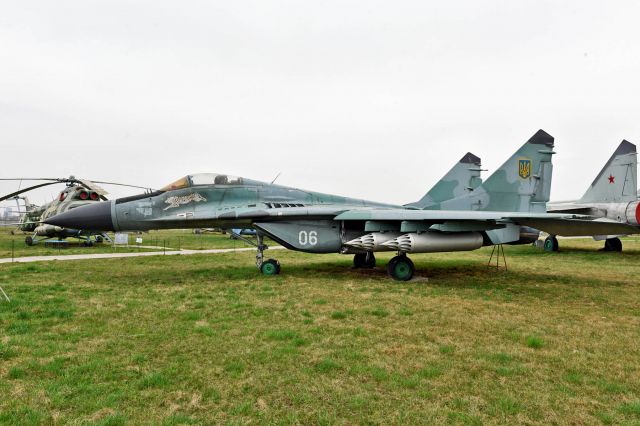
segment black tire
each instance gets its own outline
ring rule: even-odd
[[[604,251],[613,252],[621,252],[622,250],[622,243],[620,239],[618,238],[611,238],[606,240],[605,239]]]
[[[559,248],[559,244],[557,238],[554,236],[550,235],[545,239],[544,244],[544,250],[548,252],[557,252]]]
[[[278,261],[273,259],[269,259],[265,261],[261,265],[260,269],[262,274],[268,276],[278,275],[280,273],[281,269],[280,265]]]
[[[93,246],[93,242],[90,240],[84,240],[83,243],[84,246],[87,247],[91,247]]]
[[[396,256],[388,263],[387,269],[389,274],[394,280],[399,281],[407,281],[411,280],[415,272],[415,267],[412,261],[406,256]]]
[[[25,244],[28,246],[32,246],[34,245],[34,241],[32,236],[29,236],[25,237]]]
[[[99,235],[95,237],[95,242],[98,243],[103,243],[103,237]]]
[[[365,253],[359,253],[354,255],[353,266],[357,269],[373,269],[376,265],[376,259],[374,253],[370,252]]]

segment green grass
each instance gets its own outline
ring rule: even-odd
[[[32,246],[27,246],[24,241],[27,234],[16,232],[14,228],[0,226],[0,258],[11,258],[13,252],[14,257],[77,254],[106,253],[121,252],[162,251],[163,248],[176,250],[181,249],[199,250],[210,249],[246,248],[251,246],[244,241],[231,239],[228,234],[210,233],[195,234],[192,230],[172,230],[152,231],[138,235],[129,232],[130,245],[113,247],[110,243],[106,242],[89,247],[84,247],[77,239],[71,238],[67,239],[69,244],[67,248],[48,248],[42,243]],[[140,248],[135,243],[136,236],[142,237],[143,241]],[[12,230],[16,234],[11,234]],[[113,233],[110,234],[113,239]]]
[[[528,336],[526,339],[526,345],[531,348],[535,349],[539,349],[543,347],[544,343],[544,341],[540,337],[533,335],[532,336]]]
[[[316,256],[283,251],[268,253],[283,263],[282,276],[264,277],[256,272],[253,252],[207,255],[0,265],[0,284],[13,300],[0,302],[0,424],[296,424],[636,424],[640,419],[640,345],[640,243],[626,238],[624,253],[598,253],[599,244],[586,240],[561,240],[562,251],[551,255],[529,247],[506,247],[508,271],[486,268],[489,251],[411,256],[417,267],[417,280],[399,283],[386,278],[384,267],[391,254],[378,255],[379,268],[365,271],[351,269],[351,257],[336,255]]]

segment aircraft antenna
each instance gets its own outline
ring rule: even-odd
[[[281,174],[281,172],[279,172],[271,182],[271,184],[274,184],[277,179],[278,179]]]

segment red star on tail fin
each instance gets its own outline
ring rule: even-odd
[[[609,179],[609,183],[611,184],[615,183],[615,177],[610,174],[609,178],[607,179]]]

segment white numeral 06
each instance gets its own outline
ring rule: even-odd
[[[314,245],[318,244],[317,231],[300,231],[299,234],[299,241],[300,245]]]

